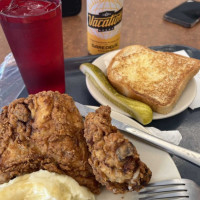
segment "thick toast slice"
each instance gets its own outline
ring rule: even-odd
[[[124,48],[113,58],[107,69],[108,78],[112,85],[122,94],[126,96],[143,102],[149,105],[154,111],[159,113],[166,114],[172,110],[183,91],[190,80],[200,69],[200,60],[189,58],[183,56],[168,52],[163,52],[155,51],[145,47],[138,45],[133,45]]]

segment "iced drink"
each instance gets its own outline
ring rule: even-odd
[[[63,94],[65,91],[64,66],[63,48],[62,31],[62,23],[61,2],[58,0],[16,0],[11,4],[10,0],[0,0],[0,21],[3,29],[20,71],[29,93],[33,94],[43,90],[48,90],[59,91]]]

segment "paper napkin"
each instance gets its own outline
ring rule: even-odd
[[[149,132],[150,134],[166,141],[174,144],[179,145],[180,141],[182,140],[182,136],[180,132],[178,130],[162,131],[154,127],[145,127]]]

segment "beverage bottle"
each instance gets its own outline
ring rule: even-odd
[[[94,55],[95,54],[100,54],[108,52],[119,48],[120,40],[120,34],[122,21],[123,1],[124,0],[87,0],[87,31],[88,51],[89,53]]]

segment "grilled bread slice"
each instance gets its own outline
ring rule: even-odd
[[[149,105],[154,111],[162,114],[166,114],[170,112],[173,108],[181,95],[184,89],[192,77],[199,71],[200,67],[200,60],[189,58],[183,56],[168,52],[163,52],[155,51],[145,47],[138,45],[133,45],[124,48],[114,57],[107,68],[107,72],[108,78],[112,85],[122,94],[126,96],[143,102]]]

